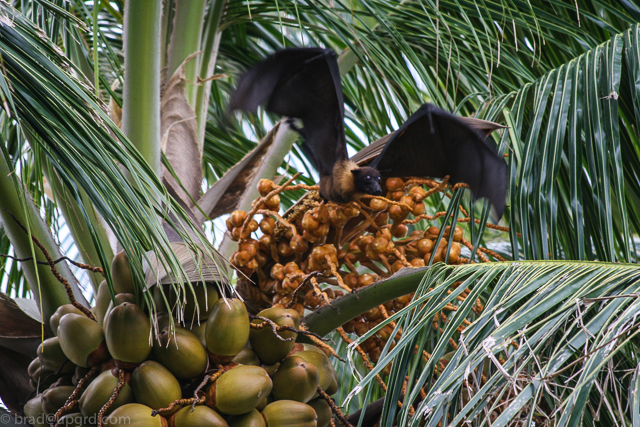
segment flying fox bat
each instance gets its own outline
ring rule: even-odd
[[[301,149],[320,174],[320,194],[324,199],[340,203],[356,200],[366,194],[379,196],[382,192],[381,177],[448,177],[451,184],[462,183],[468,184],[475,199],[485,197],[492,203],[499,218],[505,208],[507,177],[507,165],[485,141],[485,136],[500,125],[479,119],[456,117],[431,104],[424,104],[394,133],[368,146],[350,160],[347,154],[344,121],[343,96],[336,54],[332,49],[314,48],[291,48],[278,51],[247,71],[240,79],[230,102],[230,108],[255,112],[261,104],[268,111],[302,121],[303,129],[294,128],[304,139]]]

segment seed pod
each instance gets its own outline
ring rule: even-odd
[[[461,249],[461,248],[460,244],[454,241],[451,246],[449,253],[448,263],[457,263],[459,260]]]
[[[175,329],[175,333],[171,333],[168,326],[159,333],[154,341],[153,349],[153,353],[158,361],[172,373],[176,377],[182,379],[187,379],[195,377],[202,373],[207,368],[207,355],[205,349],[197,336],[185,329],[178,327]]]
[[[384,237],[376,237],[371,244],[371,247],[376,253],[381,254],[386,252],[389,244],[389,239],[388,239]]]
[[[230,221],[233,226],[238,228],[242,226],[245,220],[247,215],[245,211],[239,211],[241,210],[232,212],[229,218]]]
[[[58,337],[53,337],[45,340],[37,347],[37,359],[42,368],[56,372],[62,368],[60,373],[65,374],[72,374],[75,370],[75,365],[69,362],[68,358],[62,350]]]
[[[274,182],[268,179],[261,179],[258,184],[257,188],[259,193],[262,197],[264,197],[275,188],[275,186]]]
[[[263,413],[266,423],[268,427],[317,427],[317,416],[314,409],[310,406],[300,402],[288,400],[280,400],[269,404],[264,408]]]
[[[372,260],[378,260],[379,256],[379,254],[378,252],[374,250],[372,245],[368,245],[366,249],[365,250],[365,254],[367,257],[368,258]]]
[[[332,383],[335,371],[328,357],[322,351],[312,350],[305,350],[294,354],[299,357],[312,364],[317,368],[319,377],[319,386],[328,393],[328,390]],[[315,392],[314,397],[317,395]]]
[[[60,320],[65,314],[72,313],[78,314],[84,316],[83,312],[81,311],[71,304],[66,304],[59,307],[50,318],[50,327],[53,333],[57,335],[57,331],[59,324]]]
[[[100,284],[98,290],[96,298],[96,304],[93,311],[97,321],[100,326],[103,326],[103,322],[110,303],[112,302],[111,296],[106,280],[103,280]]]
[[[252,239],[247,239],[240,244],[239,247],[241,251],[245,251],[249,253],[249,257],[251,258],[255,257],[256,254],[258,249],[258,243],[256,240]]]
[[[343,227],[345,223],[349,220],[349,218],[342,207],[338,207],[329,211],[329,222],[332,227],[337,228]]]
[[[319,375],[318,370],[312,363],[308,362],[302,358],[294,355],[286,358],[282,363],[273,377],[273,388],[272,392],[275,400],[293,400],[305,403],[309,401],[316,394],[319,383]]]
[[[400,224],[398,225],[397,225],[393,234],[394,237],[399,238],[405,238],[408,233],[408,227],[404,224]]]
[[[274,335],[272,328],[267,324],[261,329],[251,329],[249,339],[252,347],[262,362],[269,365],[279,362],[287,356],[293,347],[298,333],[283,330],[277,334],[284,339],[291,339],[288,341],[283,341]],[[289,326],[298,329],[300,320],[299,314],[295,310],[272,307],[258,313],[259,316],[267,318],[273,321],[277,326]],[[251,322],[258,325],[264,322],[259,319],[255,319]]]
[[[233,254],[232,260],[233,264],[239,267],[244,267],[251,259],[251,255],[246,251],[238,251]]]
[[[173,427],[199,427],[203,426],[212,427],[228,427],[227,423],[222,416],[212,409],[203,405],[199,405],[194,408],[189,405],[181,409],[172,416],[170,420],[170,425]]]
[[[415,186],[410,189],[408,195],[417,203],[421,202],[425,197],[427,192],[420,186]]]
[[[270,235],[266,235],[261,236],[258,241],[259,246],[259,250],[268,254],[272,253],[271,252],[271,245],[272,239]]]
[[[272,382],[265,370],[260,367],[244,365],[238,365],[221,375],[209,388],[206,395],[206,404],[218,411],[224,414],[231,415],[237,415],[244,414],[257,407],[272,390]]]
[[[295,253],[294,252],[290,245],[286,242],[282,241],[278,243],[277,247],[278,255],[286,258],[291,256]]]
[[[369,206],[373,211],[378,212],[386,210],[388,206],[388,203],[383,200],[379,199],[371,199]]]
[[[404,195],[404,191],[400,190],[396,191],[394,191],[391,195],[391,199],[395,201],[399,201]]]
[[[115,295],[115,305],[114,301],[110,301],[106,311],[105,316],[103,320],[103,328],[104,326],[104,320],[108,315],[108,314],[114,307],[126,302],[133,304],[136,304],[136,298],[134,294],[126,293],[120,293]]]
[[[343,281],[348,287],[352,289],[358,287],[358,277],[357,277],[352,273],[348,273],[343,277]]]
[[[413,267],[423,267],[426,265],[423,258],[416,258],[410,261],[410,262]]]
[[[404,186],[404,181],[400,178],[388,178],[385,183],[385,185],[387,189],[387,191],[392,192],[396,191]]]
[[[279,210],[280,206],[280,196],[276,194],[267,200],[265,203],[266,206],[269,210],[277,212]]]
[[[230,236],[232,241],[239,241],[242,236],[241,235],[242,229],[239,227],[232,229]]]
[[[434,226],[427,228],[427,233],[432,235],[436,235],[437,236],[439,234],[440,230],[438,227]]]
[[[322,398],[316,398],[306,403],[313,408],[316,413],[317,417],[317,427],[328,427],[333,416],[331,408],[327,402]]]
[[[271,217],[265,216],[261,221],[259,224],[260,229],[264,234],[269,235],[273,234],[273,233],[275,226],[275,220]]]
[[[415,216],[417,216],[425,214],[426,210],[425,204],[422,202],[416,202],[415,206],[413,207],[412,214]]]
[[[24,415],[27,417],[34,427],[49,427],[49,424],[46,423],[42,401],[42,395],[38,394],[24,405],[23,410]]]
[[[373,363],[377,363],[381,355],[381,351],[380,347],[375,347],[369,351],[368,354],[369,358]]]
[[[312,232],[313,235],[319,238],[328,235],[328,234],[330,230],[330,225],[327,221],[327,223],[322,223],[317,229]]]
[[[369,310],[363,314],[365,318],[369,321],[374,321],[381,317],[381,310],[378,305]]]
[[[79,404],[80,410],[85,417],[89,417],[97,415],[101,408],[109,401],[118,382],[117,369],[104,371],[89,384],[79,400]],[[121,406],[134,401],[134,397],[130,384],[130,374],[125,375],[125,382],[116,399],[112,404],[106,414]]]
[[[454,230],[453,240],[456,242],[460,242],[463,236],[463,230],[461,227],[457,226],[456,226]]]
[[[407,208],[403,206],[401,207],[404,213],[407,214],[412,211],[415,205],[415,203],[411,197],[409,196],[404,196],[398,201],[401,203],[408,206],[408,208]]]
[[[271,269],[270,274],[271,278],[274,280],[282,281],[285,277],[284,267],[279,263],[275,263]]]
[[[406,266],[404,264],[402,261],[398,260],[394,262],[391,267],[391,272],[394,273],[398,272],[399,271]]]
[[[374,236],[370,235],[366,235],[361,237],[358,241],[358,246],[360,250],[360,251],[364,252],[366,248],[369,244],[373,242],[374,238]]]
[[[297,236],[293,236],[291,240],[289,245],[293,252],[301,254],[307,251],[308,249],[308,245],[306,241],[299,235],[295,235]]]
[[[363,274],[358,277],[358,287],[365,287],[370,285],[374,283],[375,280],[374,280],[373,276],[367,273]]]
[[[314,216],[311,211],[307,211],[304,215],[302,221],[302,228],[307,231],[311,232],[315,230],[320,226],[320,222],[314,218]]]
[[[442,255],[442,251],[443,250],[439,249],[431,253],[426,254],[424,257],[424,262],[428,265],[432,256],[433,256],[433,264],[444,261],[444,259]]]
[[[254,409],[249,412],[245,414],[236,416],[231,416],[227,419],[229,427],[266,427],[265,421],[261,413]]]
[[[116,294],[121,293],[126,293],[135,294],[135,285],[133,276],[128,257],[125,251],[121,251],[113,258],[111,266],[111,272],[114,290]]]
[[[206,341],[205,337],[206,329],[206,322],[195,321],[186,325],[185,329],[186,329],[198,338],[204,349],[206,349]]]
[[[105,334],[107,347],[119,367],[130,369],[148,358],[153,347],[149,341],[151,326],[148,317],[139,306],[128,302],[125,302],[113,308],[107,315],[105,321]]]
[[[56,387],[52,386],[42,393],[42,405],[44,413],[48,416],[54,415],[65,403],[68,398],[75,389],[75,386],[60,386]]]
[[[392,205],[389,209],[389,217],[394,221],[403,220],[406,216],[406,214],[400,206],[396,205]]]
[[[419,253],[423,256],[433,251],[434,246],[434,242],[432,240],[428,239],[421,239],[420,241],[419,239],[417,246]]]
[[[230,361],[240,352],[247,342],[249,335],[249,317],[244,303],[238,299],[232,299],[222,298],[216,302],[207,322],[205,337],[209,354],[213,358],[220,363],[225,363]]]
[[[30,385],[35,389],[45,389],[52,385],[58,378],[54,371],[48,370],[40,367],[38,361],[38,366],[35,370],[31,376]]]
[[[109,353],[105,341],[105,336],[102,329],[98,323],[82,315],[71,313],[62,316],[58,330],[58,335],[60,346],[65,355],[76,365],[84,367],[91,367],[99,365],[109,358]]]
[[[314,218],[321,223],[327,223],[329,219],[329,213],[325,205],[322,205],[317,207],[313,210]]]
[[[299,267],[295,262],[291,261],[285,265],[283,271],[285,275],[290,275],[295,274],[301,271]]]
[[[158,409],[167,407],[174,401],[182,398],[182,391],[177,379],[173,375],[170,371],[158,362],[147,360],[135,368],[131,376],[131,387],[137,402],[148,406],[154,409]]]
[[[35,373],[35,372],[41,368],[41,364],[38,356],[32,360],[33,361],[29,364],[27,372],[32,379]]]
[[[261,366],[261,362],[255,352],[251,348],[244,347],[234,358],[231,362],[244,365]]]
[[[243,239],[245,239],[249,238],[249,234],[254,232],[258,230],[259,227],[257,221],[254,219],[252,219],[248,224],[246,228],[246,235],[242,235]]]
[[[319,239],[310,232],[306,230],[305,230],[302,235],[303,239],[304,239],[308,242],[314,243],[318,241]]]
[[[167,420],[161,416],[152,416],[152,409],[144,405],[136,403],[129,403],[118,408],[112,412],[110,416],[104,419],[104,425],[109,426],[143,427],[168,427]]]

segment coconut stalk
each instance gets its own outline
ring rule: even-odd
[[[199,72],[198,77],[203,81],[196,89],[196,94],[195,105],[192,105],[196,113],[196,117],[198,128],[198,141],[200,153],[203,149],[203,146],[212,81],[206,79],[212,76],[215,69],[221,34],[220,27],[221,22],[226,0],[212,0],[210,4],[209,9],[204,25],[204,35],[201,46],[202,54],[199,60]]]
[[[389,278],[373,284],[355,292],[336,299],[329,305],[323,306],[303,318],[302,322],[308,326],[309,330],[323,336],[328,334],[345,323],[373,308],[399,297],[415,292],[426,274],[431,267],[423,267],[419,268],[403,269]],[[299,338],[304,341],[303,336]]]
[[[175,13],[173,23],[173,28],[168,53],[168,76],[172,76],[174,73],[187,57],[200,50],[201,35],[204,21],[203,18],[206,4],[206,0],[177,0],[175,3]],[[185,77],[187,81],[192,83],[185,88],[185,95],[192,108],[195,106],[197,88],[198,60],[197,58],[185,64]]]
[[[23,226],[44,245],[47,252],[54,260],[61,257],[59,249],[51,234],[50,230],[39,214],[32,200],[25,195],[24,189],[15,172],[8,162],[5,154],[0,156],[0,216],[3,227],[15,251],[16,256],[20,258],[34,257],[39,261],[46,261],[45,257],[22,227]],[[70,302],[63,284],[57,280],[48,265],[37,264],[32,261],[21,262],[21,267],[30,286],[34,298],[40,308],[44,324],[48,326],[51,315],[61,306]],[[68,282],[77,301],[86,306],[88,305],[77,285],[76,280],[66,262],[58,262],[56,267],[61,276]]]
[[[128,0],[125,6],[124,36],[125,82],[123,92],[123,107],[122,130],[128,138],[138,150],[153,170],[159,179],[162,175],[161,161],[160,108],[161,26],[162,0]]]
[[[55,197],[56,205],[60,208],[73,237],[82,261],[86,264],[93,266],[109,265],[114,255],[105,229],[86,194],[83,190],[79,189],[86,216],[78,203],[66,189],[58,174],[51,166],[47,159],[43,163],[43,170]],[[104,278],[103,274],[87,271],[95,294],[99,285]],[[93,228],[93,234],[89,228]]]

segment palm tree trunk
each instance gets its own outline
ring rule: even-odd
[[[160,76],[161,20],[162,4],[161,0],[131,0],[126,2],[125,11],[124,35],[125,69],[125,83],[123,95],[123,111],[122,128],[125,134],[146,160],[158,177],[161,177],[160,94]]]

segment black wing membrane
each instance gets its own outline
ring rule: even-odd
[[[485,135],[458,118],[431,104],[425,104],[410,117],[391,137],[380,154],[370,165],[380,171],[384,177],[406,177],[410,176],[439,177],[450,176],[450,183],[468,183],[475,199],[486,197],[493,205],[500,218],[505,208],[507,184],[507,164],[484,139]]]
[[[301,119],[304,127],[301,133],[305,140],[301,147],[321,176],[332,175],[333,167],[337,160],[347,158],[344,124],[344,114],[343,97],[338,66],[335,52],[331,49],[315,48],[291,48],[278,51],[248,71],[241,77],[236,90],[231,99],[230,106],[231,110],[240,109],[255,112],[259,105],[264,105],[266,110],[284,116]]]
[[[365,147],[349,159],[361,166],[368,164],[372,161],[382,152],[388,141],[395,133],[395,131],[381,138]],[[506,128],[507,127],[493,122],[470,117],[463,117],[457,116],[455,117],[473,130],[478,132],[486,137],[494,131],[498,129]]]

